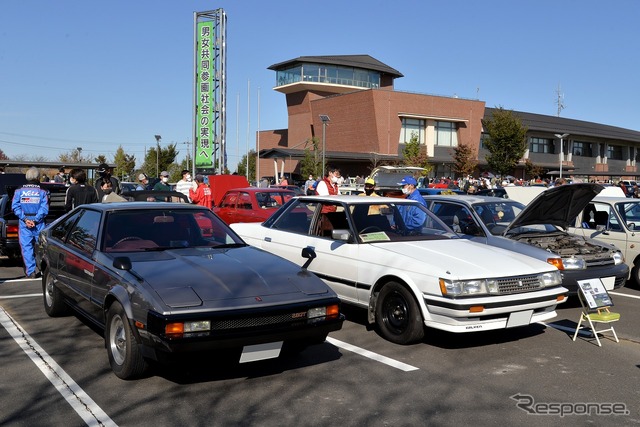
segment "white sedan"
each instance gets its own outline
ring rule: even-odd
[[[370,323],[376,323],[380,334],[391,342],[406,344],[422,340],[426,326],[453,332],[466,332],[522,326],[556,317],[556,305],[566,300],[567,289],[561,286],[560,272],[548,263],[517,253],[472,242],[459,237],[431,212],[415,201],[393,198],[349,196],[303,196],[291,200],[263,223],[237,223],[230,226],[248,243],[307,267],[335,290],[343,302],[368,309]],[[421,226],[408,228],[402,218],[421,219]]]

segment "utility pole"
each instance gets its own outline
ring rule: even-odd
[[[190,141],[186,141],[181,144],[185,144],[187,146],[186,163],[186,169],[189,170],[190,170],[189,166],[190,158]]]

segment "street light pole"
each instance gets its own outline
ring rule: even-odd
[[[326,141],[326,126],[330,119],[328,115],[321,115],[319,116],[322,121],[323,125],[322,140],[322,175],[321,179],[324,179],[325,175],[325,163]]]
[[[562,179],[562,172],[564,156],[563,147],[563,139],[567,138],[570,134],[566,133],[562,134],[555,134],[556,137],[560,139],[560,153],[559,178]]]
[[[159,177],[159,155],[160,147],[159,142],[160,144],[161,136],[159,135],[154,135],[155,138],[157,143],[156,158],[156,177]]]

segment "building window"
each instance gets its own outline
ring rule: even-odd
[[[593,157],[591,143],[576,141],[574,141],[573,144],[572,149],[572,153],[574,156]]]
[[[531,137],[530,140],[530,152],[535,153],[551,153],[552,140],[543,138]]]
[[[445,146],[454,147],[458,145],[457,136],[457,127],[456,123],[440,121],[436,121],[435,126],[435,146]]]
[[[418,139],[419,144],[425,144],[425,120],[420,119],[404,118],[403,116],[401,126],[400,138],[399,142],[403,144],[411,141],[411,138],[415,135]]]
[[[622,146],[612,145],[608,145],[607,150],[607,157],[608,159],[617,160],[623,160],[623,153]]]
[[[480,139],[480,143],[479,148],[482,149],[486,149],[485,142],[485,140],[489,138],[489,136],[487,133],[483,132],[482,131]]]
[[[276,82],[278,86],[290,84],[302,81],[354,86],[365,88],[380,88],[381,73],[369,70],[350,67],[332,66],[321,64],[304,63],[287,69],[276,71]]]

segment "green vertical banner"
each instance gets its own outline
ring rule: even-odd
[[[211,20],[207,22],[201,22],[197,24],[197,71],[196,98],[197,102],[196,109],[196,127],[197,131],[196,136],[195,163],[196,168],[213,168],[213,155],[215,140],[214,115],[214,80],[215,76],[214,67],[214,24]]]

